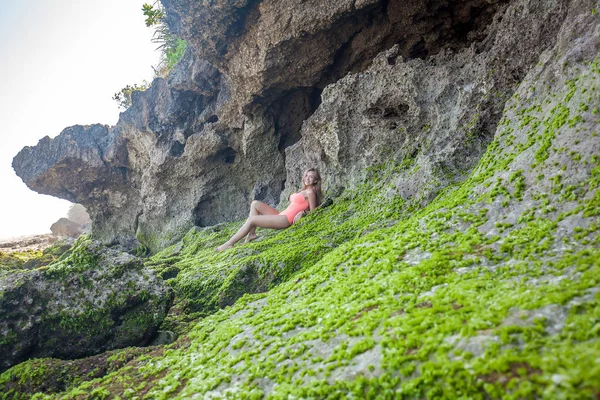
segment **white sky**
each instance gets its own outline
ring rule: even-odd
[[[141,9],[146,0],[0,0],[0,239],[9,237],[48,232],[51,224],[65,215],[71,203],[53,197],[38,194],[30,190],[14,172],[11,165],[12,159],[22,147],[35,145],[43,136],[55,137],[67,126],[99,123],[113,125],[118,121],[119,110],[112,96],[127,84],[140,83],[153,77],[152,66],[157,64],[159,55],[156,44],[151,42],[152,30],[146,27]]]

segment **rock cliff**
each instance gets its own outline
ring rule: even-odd
[[[115,241],[135,245],[135,238],[155,251],[175,241],[192,226],[206,226],[243,217],[253,198],[277,205],[298,183],[300,169],[312,164],[324,170],[326,189],[335,194],[359,180],[366,166],[377,164],[386,158],[421,155],[421,163],[434,170],[449,160],[429,158],[428,154],[436,153],[443,139],[424,145],[421,136],[403,149],[395,149],[402,140],[420,135],[436,137],[438,132],[469,125],[474,138],[469,144],[446,152],[474,152],[460,168],[467,171],[490,140],[503,103],[542,49],[553,43],[562,9],[546,10],[541,5],[501,24],[507,2],[475,0],[452,2],[419,0],[406,4],[400,1],[343,1],[332,4],[315,1],[229,1],[207,6],[195,2],[164,1],[171,27],[190,43],[190,51],[166,79],[156,79],[148,91],[134,94],[132,105],[122,116],[115,127],[95,126],[66,128],[56,139],[43,138],[37,146],[23,149],[14,159],[14,168],[31,189],[85,205],[94,220],[93,236],[107,243]],[[318,132],[320,121],[335,117],[328,103],[345,90],[354,90],[358,99],[369,92],[368,104],[347,102],[346,119],[339,115],[330,121],[346,131],[340,137],[337,132]],[[351,89],[345,83],[327,87],[348,74],[367,70],[377,54],[394,46],[385,66],[380,65],[368,73],[373,82]],[[432,110],[461,96],[461,101],[443,122]],[[522,43],[514,33],[535,17],[539,22],[527,27],[532,34]],[[368,134],[372,138],[358,146],[343,142],[355,134],[343,126],[353,125],[360,134],[352,140],[363,141]],[[398,85],[398,79],[423,66],[422,75]],[[331,153],[336,140],[351,157]],[[416,99],[413,85],[432,88]],[[497,60],[502,63],[491,75],[487,75]],[[451,85],[462,76],[462,87]],[[512,23],[512,31],[498,31]],[[318,115],[304,123],[319,108]],[[320,108],[323,88],[325,104]],[[465,64],[455,71],[454,64]]]

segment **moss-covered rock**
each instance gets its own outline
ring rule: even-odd
[[[162,354],[163,350],[151,347],[140,348],[132,347],[124,349],[109,351],[98,355],[75,360],[64,360],[47,358],[35,359],[24,362],[0,376],[0,399],[4,400],[25,399],[38,392],[49,393],[59,393],[87,381],[105,376],[123,367],[133,359],[141,355]]]
[[[404,398],[594,398],[600,396],[600,257],[598,230],[600,226],[600,150],[598,110],[600,106],[600,21],[590,0],[565,1],[565,19],[555,44],[527,74],[505,106],[492,142],[473,170],[445,181],[453,183],[424,205],[417,194],[407,199],[398,191],[397,178],[418,170],[412,161],[388,163],[366,170],[367,179],[335,200],[334,205],[313,213],[285,231],[260,232],[258,241],[216,254],[213,250],[240,226],[226,225],[189,231],[182,241],[146,261],[173,289],[178,299],[164,325],[172,330],[187,324],[180,337],[163,352],[138,356],[113,373],[69,386],[62,393],[36,394],[37,398],[233,398],[237,399]],[[34,379],[24,365],[9,369],[0,382]],[[507,10],[508,17],[534,1],[514,1]],[[13,385],[15,397],[26,390]],[[34,364],[41,370],[51,361]]]
[[[50,246],[42,250],[5,251],[0,251],[0,271],[26,269],[28,270],[33,269],[50,264],[58,260],[69,251],[74,241],[71,239],[64,239],[56,242]]]
[[[26,269],[25,264],[36,263],[42,257],[42,251],[29,250],[28,251],[14,252],[4,252],[0,251],[0,268],[2,271],[15,270]]]
[[[4,369],[28,358],[41,357],[75,358],[99,353],[111,349],[143,344],[149,341],[164,317],[171,303],[170,290],[148,269],[144,268],[141,260],[128,254],[97,246],[87,238],[81,238],[65,258],[50,265],[33,270],[3,270],[0,275],[0,350],[3,355],[0,368]]]

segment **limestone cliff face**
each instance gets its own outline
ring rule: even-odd
[[[166,246],[194,225],[204,226],[245,217],[250,200],[259,199],[275,206],[297,187],[302,169],[315,165],[323,171],[326,190],[335,195],[365,176],[366,167],[390,161],[401,163],[415,159],[415,169],[399,175],[395,191],[406,197],[418,196],[425,203],[443,186],[467,174],[491,139],[505,102],[545,48],[553,45],[563,20],[566,0],[556,2],[468,0],[448,2],[438,0],[398,1],[361,0],[321,1],[233,0],[213,3],[163,0],[172,28],[190,43],[190,51],[166,79],[156,79],[148,91],[134,94],[133,103],[114,126],[69,127],[54,139],[44,138],[34,148],[26,147],[13,160],[15,170],[31,189],[85,205],[94,221],[93,236],[106,242],[116,241],[134,246],[137,240],[155,251]]]
[[[424,205],[443,188],[467,175],[478,161],[492,139],[507,100],[543,51],[553,45],[564,21],[568,1],[553,3],[534,1],[513,2],[505,11],[497,13],[487,30],[485,39],[473,43],[468,47],[454,51],[448,48],[427,58],[406,58],[399,44],[381,53],[366,71],[348,75],[323,90],[321,107],[302,125],[300,141],[286,149],[287,189],[291,190],[300,184],[301,169],[315,165],[324,173],[330,186],[339,189],[365,179],[368,166],[391,162],[397,166],[395,187],[391,190],[405,200],[417,200]]]

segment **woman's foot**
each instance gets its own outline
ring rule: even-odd
[[[217,252],[221,252],[229,248],[232,248],[233,246],[227,242],[218,247],[216,249]]]
[[[248,234],[244,242],[244,243],[248,243],[256,239],[257,237],[257,235],[255,234]]]

